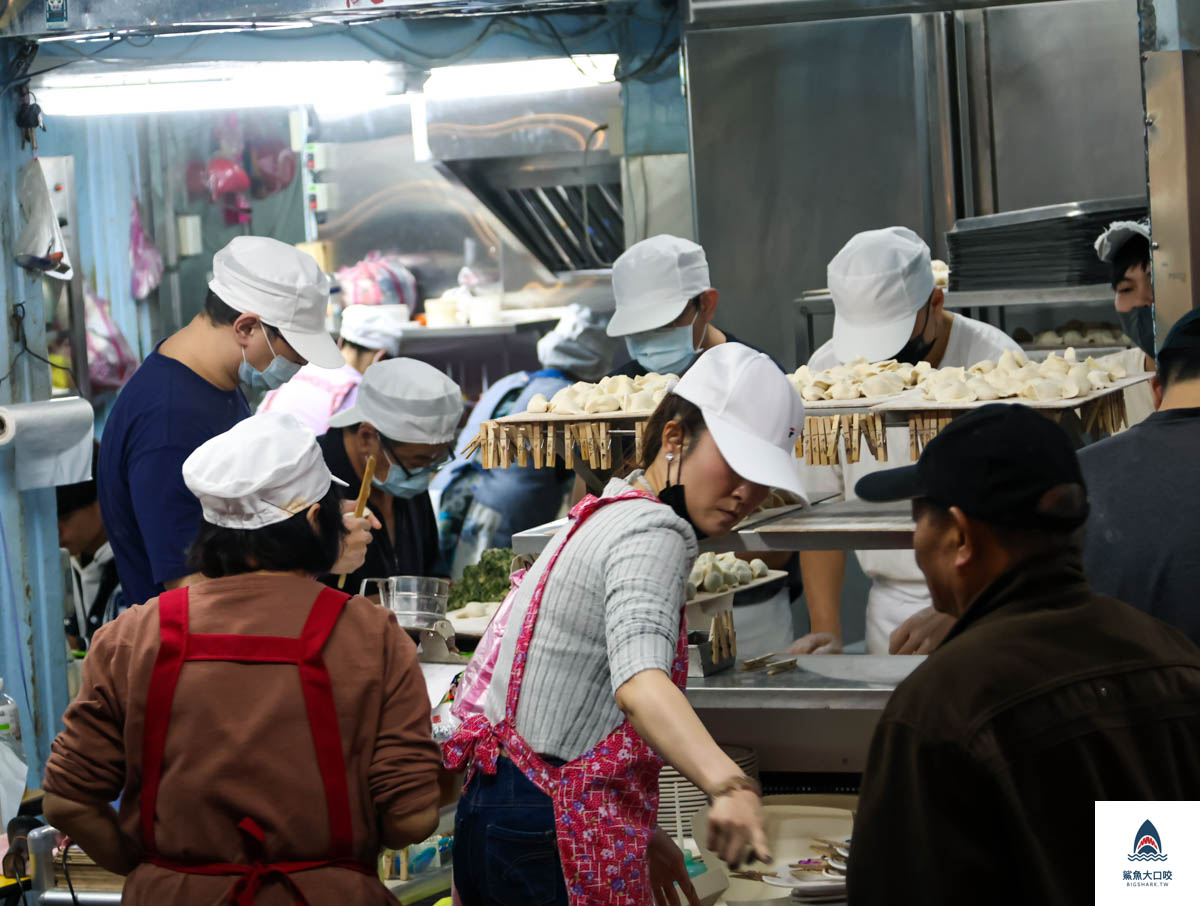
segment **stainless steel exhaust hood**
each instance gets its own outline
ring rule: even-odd
[[[599,83],[585,88],[487,97],[441,98],[426,96],[427,137],[430,153],[442,172],[471,190],[544,266],[556,273],[608,268],[624,248],[624,227],[619,157],[610,154],[607,133],[610,111],[615,116],[620,109],[619,86],[615,83]]]

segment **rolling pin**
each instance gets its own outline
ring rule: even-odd
[[[358,495],[354,512],[355,518],[363,518],[371,489],[376,465],[376,461],[374,455],[369,455],[365,465],[362,483]],[[337,589],[343,589],[347,577],[346,574],[340,574],[338,581]]]

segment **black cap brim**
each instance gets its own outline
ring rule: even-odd
[[[918,465],[907,466],[869,474],[860,479],[855,486],[855,495],[864,501],[881,503],[911,499],[925,495],[918,474]]]

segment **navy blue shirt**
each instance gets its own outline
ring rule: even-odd
[[[203,517],[199,502],[183,482],[182,463],[200,444],[226,431],[252,413],[240,389],[221,390],[180,362],[154,352],[144,361],[120,393],[105,425],[98,461],[97,484],[104,526],[114,554],[122,588],[131,602],[142,603],[164,591],[163,582],[187,576],[187,549],[195,538]]]

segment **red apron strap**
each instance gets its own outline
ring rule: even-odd
[[[250,636],[223,634],[188,634],[186,661],[201,661],[210,660],[255,663],[297,664],[302,657],[303,649],[299,639],[286,637]]]
[[[159,650],[148,686],[143,731],[141,811],[143,847],[148,854],[157,853],[154,830],[157,796],[173,697],[185,655],[188,630],[188,588],[165,591],[158,599],[160,634]]]
[[[327,587],[319,595],[311,611],[300,638],[302,652],[298,667],[316,754],[325,792],[335,858],[345,858],[353,853],[353,830],[347,776],[340,732],[330,677],[320,652],[350,596]]]

